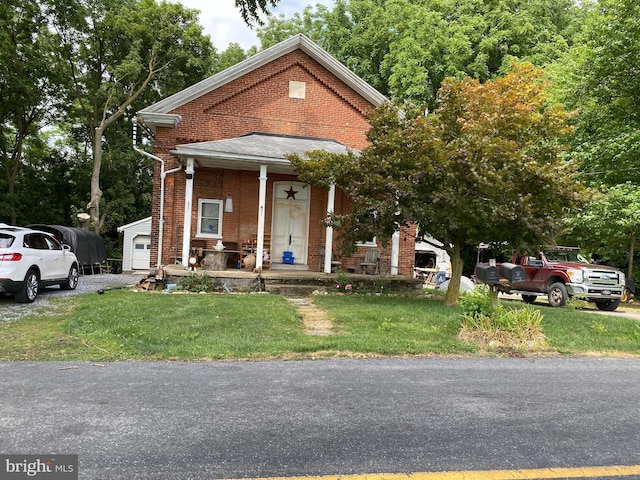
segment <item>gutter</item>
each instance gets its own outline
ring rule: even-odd
[[[133,130],[133,150],[140,154],[160,163],[161,165],[161,181],[160,204],[159,232],[158,237],[158,255],[156,269],[156,276],[160,270],[161,272],[162,262],[164,221],[164,197],[165,179],[167,175],[178,172],[182,170],[182,166],[176,168],[165,172],[165,164],[163,159],[147,152],[137,147],[137,127],[138,121],[136,117],[132,118]]]

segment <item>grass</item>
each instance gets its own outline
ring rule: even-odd
[[[640,355],[640,322],[634,319],[594,314],[562,308],[540,307],[544,316],[543,325],[544,331],[549,341],[548,347],[553,349],[562,354],[636,355]]]
[[[470,355],[483,354],[476,345],[456,339],[462,320],[460,308],[444,307],[440,299],[350,295],[314,297],[314,303],[333,318],[335,335],[314,337],[303,333],[302,320],[295,307],[284,298],[276,295],[235,295],[213,294],[203,295],[155,294],[122,290],[102,295],[89,294],[63,298],[53,304],[54,311],[45,316],[35,315],[12,322],[0,323],[0,360],[77,361],[152,360],[208,360],[219,359],[314,358],[335,356]],[[548,340],[546,354],[640,355],[640,323],[631,319],[590,314],[579,311],[535,306],[544,314],[544,332]]]

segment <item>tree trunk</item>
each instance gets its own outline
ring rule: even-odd
[[[106,116],[108,107],[108,102],[104,107],[102,119],[95,128],[93,134],[93,168],[91,180],[91,184],[90,201],[87,205],[91,223],[95,232],[99,234],[106,219],[106,214],[100,217],[100,203],[103,193],[100,187],[100,173],[103,153],[102,146],[102,138],[105,131],[113,122],[123,117],[126,110],[144,91],[156,72],[157,72],[169,65],[167,64],[159,69],[154,69],[156,57],[152,53],[149,63],[147,76],[140,86],[121,104],[117,110],[108,117]]]
[[[459,295],[461,279],[463,267],[463,262],[461,258],[461,248],[460,243],[456,241],[452,249],[447,249],[451,259],[451,276],[445,298],[445,305],[450,306],[456,305],[459,299]]]
[[[96,233],[100,233],[101,224],[100,217],[100,201],[103,193],[100,187],[100,175],[102,156],[102,142],[103,128],[102,125],[95,128],[93,142],[93,169],[91,179],[91,184],[90,201],[87,206],[90,217],[90,221]]]
[[[17,220],[16,207],[15,190],[15,186],[17,174],[17,168],[13,168],[8,177],[8,196],[10,212],[10,225],[16,225]]]
[[[16,110],[16,142],[13,148],[13,152],[11,156],[10,166],[8,178],[8,194],[10,209],[10,225],[16,225],[17,221],[15,186],[17,178],[22,162],[22,155],[23,143],[27,133],[24,118],[24,112],[22,108],[18,107]]]

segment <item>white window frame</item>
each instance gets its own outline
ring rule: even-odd
[[[358,246],[367,247],[377,247],[377,237],[373,237],[373,239],[372,240],[368,240],[364,242],[356,242],[357,247]]]
[[[198,211],[197,228],[196,237],[203,238],[207,238],[222,239],[222,232],[223,210],[223,200],[215,199],[204,199],[200,198],[198,202]],[[217,204],[219,212],[218,213],[218,233],[202,233],[201,230],[203,205]]]

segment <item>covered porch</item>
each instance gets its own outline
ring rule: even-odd
[[[176,242],[170,242],[171,256],[158,252],[164,264],[179,263],[185,267],[212,266],[203,264],[202,254],[194,261],[194,249],[203,253],[214,263],[217,271],[226,263],[227,256],[221,255],[216,261],[216,249],[223,251],[240,261],[241,268],[247,253],[251,254],[256,271],[283,269],[298,272],[306,270],[327,273],[353,268],[358,273],[361,260],[375,244],[363,244],[354,258],[342,258],[335,252],[333,228],[325,224],[324,219],[336,210],[336,205],[343,209],[334,185],[325,190],[300,183],[287,155],[293,153],[301,155],[314,150],[344,154],[350,149],[334,140],[274,134],[252,133],[243,136],[224,140],[179,145],[171,152],[185,167],[185,184],[179,190],[184,191],[184,206],[182,222],[172,224]],[[393,241],[392,250],[379,260],[387,264],[386,273],[398,276],[398,236]],[[160,225],[166,225],[161,217]],[[375,274],[383,270],[376,268]]]

